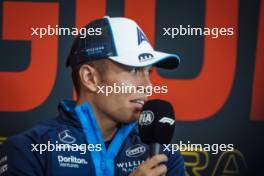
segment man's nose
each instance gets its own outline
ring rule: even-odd
[[[143,76],[142,76],[140,80],[141,80],[140,83],[140,85],[145,87],[145,89],[150,89],[148,88],[152,87],[152,83],[150,79],[150,76],[146,75],[145,75]]]

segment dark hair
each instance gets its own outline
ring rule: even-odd
[[[106,70],[107,70],[107,66],[106,59],[99,59],[97,60],[89,61],[82,63],[78,65],[73,68],[72,69],[72,79],[76,92],[78,98],[79,98],[80,92],[80,80],[79,71],[82,65],[87,64],[85,65],[90,65],[92,67],[97,70],[101,77],[103,78]]]

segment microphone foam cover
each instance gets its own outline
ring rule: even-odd
[[[139,120],[138,123],[139,128],[139,132],[142,142],[146,143],[147,144],[156,143],[165,144],[169,144],[172,138],[174,131],[175,126],[175,122],[174,111],[172,105],[168,102],[163,100],[155,99],[156,100],[151,100],[145,103],[140,114]]]

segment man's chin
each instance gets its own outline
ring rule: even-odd
[[[139,114],[138,114],[134,116],[133,116],[130,118],[128,123],[137,122],[139,118]]]
[[[137,122],[139,118],[140,114],[139,110],[138,112],[133,111],[135,112],[128,113],[130,114],[125,114],[116,119],[118,123],[130,123]]]
[[[137,119],[126,119],[128,120],[124,120],[120,123],[133,123],[137,121]]]
[[[133,123],[138,121],[139,117],[140,116],[133,116],[128,118],[122,119],[122,122],[120,123]]]

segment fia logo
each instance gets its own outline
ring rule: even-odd
[[[143,111],[140,115],[139,121],[139,125],[143,126],[144,125],[149,125],[153,122],[154,118],[154,115],[152,111],[146,110],[148,111]]]
[[[139,45],[144,41],[148,42],[147,38],[146,37],[143,33],[138,27],[137,29],[138,41],[138,45]]]

